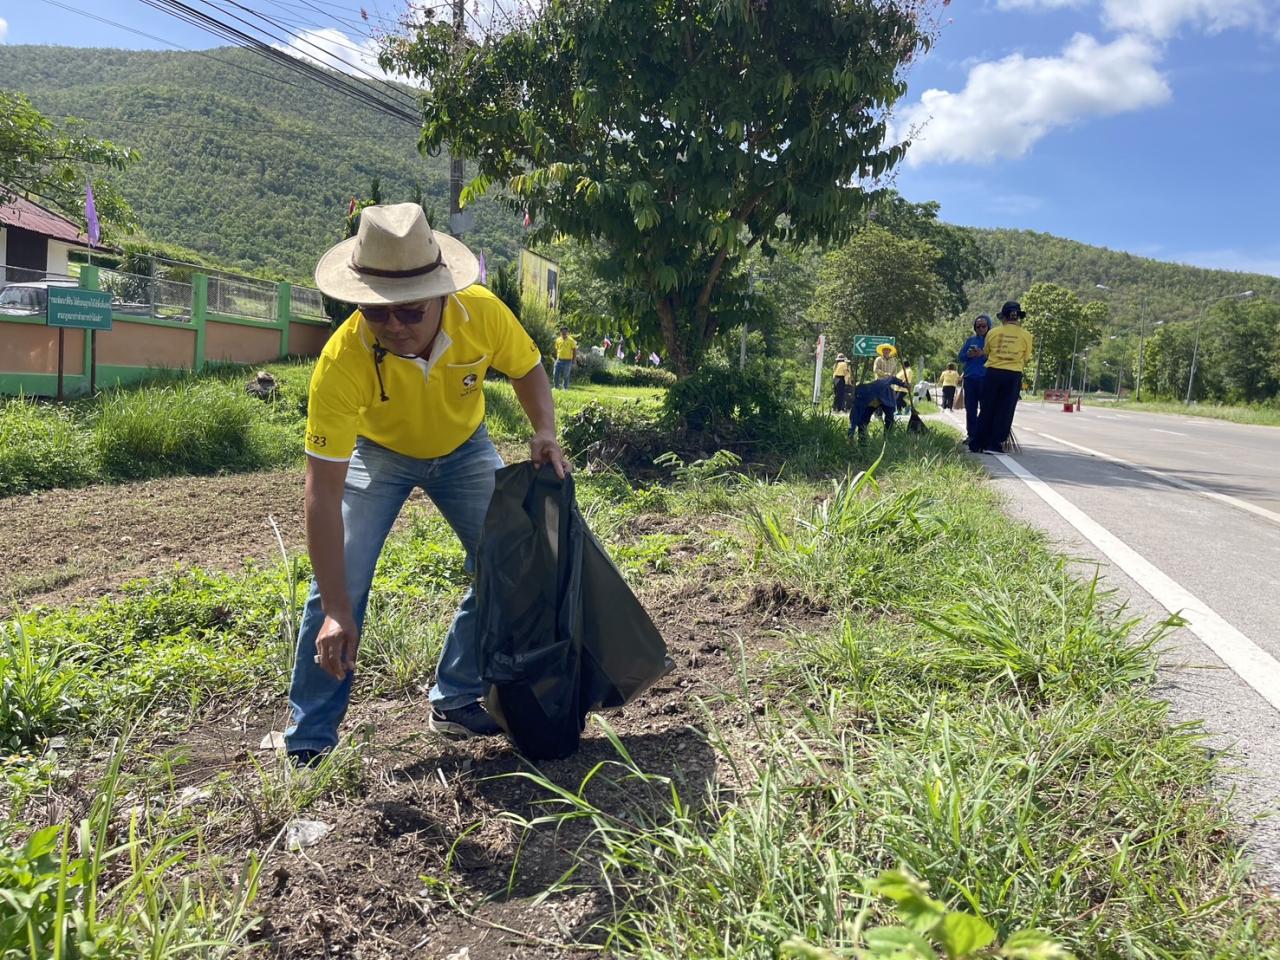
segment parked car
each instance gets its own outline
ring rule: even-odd
[[[5,286],[0,292],[0,315],[21,316],[29,316],[47,313],[48,291],[50,287],[75,288],[79,284],[74,280],[45,280],[41,281],[12,283]]]

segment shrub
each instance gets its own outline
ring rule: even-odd
[[[575,380],[596,383],[603,382],[600,378],[608,363],[605,357],[596,353],[588,346],[580,345],[577,354],[577,360],[574,367],[573,376]]]
[[[33,402],[20,397],[0,403],[0,496],[53,487],[75,486],[92,480],[98,468],[91,441],[65,408]]]
[[[668,370],[648,366],[630,365],[605,358],[604,363],[590,374],[591,382],[603,385],[669,388],[676,383],[676,376]]]
[[[605,405],[594,401],[565,418],[561,436],[567,454],[576,459],[591,459],[611,464],[618,463],[624,466],[651,466],[655,458],[671,446],[670,432],[638,402]]]
[[[521,302],[520,321],[525,330],[534,341],[544,359],[553,356],[554,341],[558,334],[558,318],[554,312],[538,301],[526,299]]]
[[[745,370],[732,369],[723,354],[711,351],[694,374],[672,386],[667,395],[665,403],[667,412],[691,432],[720,431],[733,425],[750,429],[758,423],[775,419],[785,403],[777,385],[759,367],[750,367]]]

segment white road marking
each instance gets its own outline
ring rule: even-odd
[[[1039,431],[1027,428],[1030,433],[1051,441],[1080,451],[1087,454],[1154,477],[1170,484],[1223,503],[1280,525],[1280,514],[1232,496],[1223,494],[1203,486],[1157,469],[1142,466],[1112,455]]]
[[[1189,435],[1175,431],[1167,430],[1160,428],[1155,428],[1151,428],[1153,432],[1158,432],[1181,437],[1186,437]]]
[[[1166,609],[1183,617],[1194,634],[1246,683],[1276,709],[1280,711],[1280,663],[1208,606],[1024,467],[1006,455],[996,454],[999,461],[1095,546],[1116,566],[1139,584]]]

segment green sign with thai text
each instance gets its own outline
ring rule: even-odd
[[[876,348],[882,344],[895,344],[895,338],[889,336],[867,335],[857,335],[853,341],[853,352],[855,356],[871,357],[876,355]]]
[[[107,292],[86,289],[49,287],[48,292],[47,325],[52,327],[75,328],[106,331],[112,328],[111,296]]]

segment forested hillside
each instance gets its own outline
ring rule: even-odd
[[[442,221],[447,209],[447,160],[419,155],[414,129],[307,81],[244,50],[229,48],[197,53],[0,45],[0,85],[28,94],[37,107],[61,122],[66,116],[84,117],[86,130],[136,148],[142,156],[120,182],[148,238],[188,247],[243,268],[272,270],[294,278],[307,278],[318,254],[336,239],[351,195],[367,196],[371,179],[379,177],[385,201],[411,200],[417,185]],[[1280,279],[1166,263],[1029,231],[973,229],[972,234],[995,267],[991,277],[967,288],[973,309],[994,311],[1005,298],[1021,295],[1036,280],[1064,284],[1085,299],[1109,299],[1115,324],[1122,331],[1136,326],[1141,297],[1148,297],[1151,320],[1193,318],[1205,298],[1251,289],[1280,302]],[[467,239],[494,260],[512,257],[523,231],[517,217],[494,202],[476,203],[476,229]],[[1111,286],[1110,294],[1095,289],[1097,282]]]
[[[1147,299],[1148,323],[1196,318],[1205,299],[1253,290],[1258,296],[1280,303],[1280,277],[1199,268],[1150,259],[1027,230],[973,229],[969,231],[995,268],[989,278],[965,287],[974,310],[994,312],[1005,299],[1021,296],[1034,282],[1049,281],[1069,288],[1085,301],[1100,300],[1110,303],[1115,333],[1136,329],[1143,298]],[[1096,288],[1099,283],[1111,288],[1107,292]]]
[[[228,47],[208,54],[0,45],[0,86],[26,93],[37,107],[61,124],[66,116],[84,117],[87,131],[138,149],[142,159],[121,178],[121,187],[148,238],[187,246],[232,264],[275,271],[294,278],[306,278],[319,253],[338,238],[351,195],[367,195],[372,178],[379,177],[386,201],[412,200],[416,184],[442,220],[447,214],[447,159],[419,155],[414,128],[358,104],[245,51]],[[491,255],[512,256],[521,227],[510,213],[489,202],[476,203],[477,225],[468,240]]]

